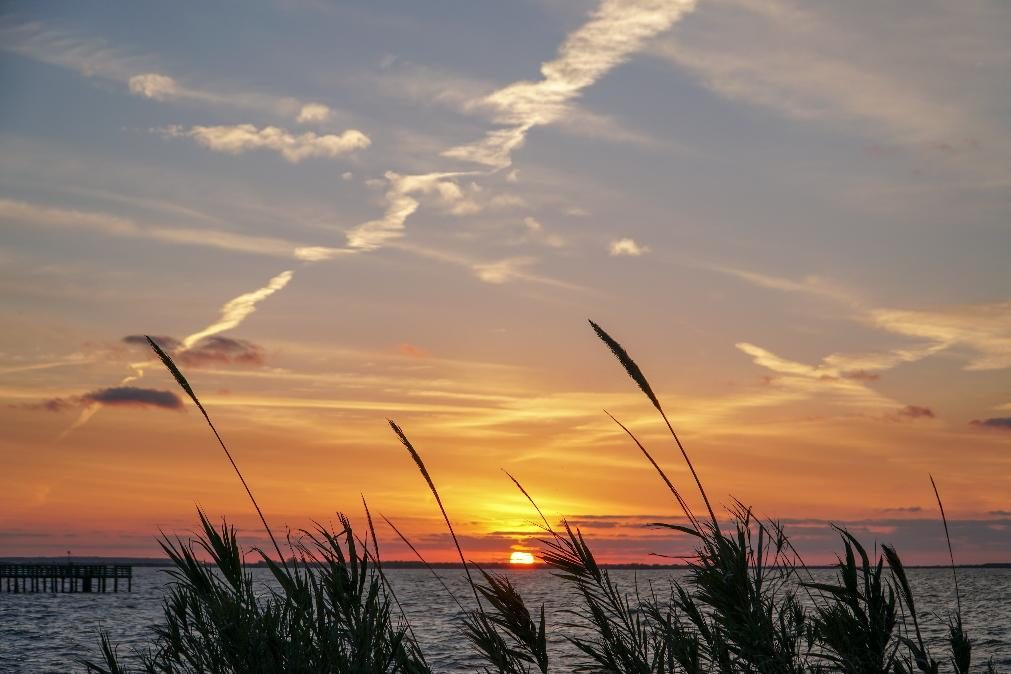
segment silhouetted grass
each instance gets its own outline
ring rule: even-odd
[[[872,556],[852,533],[837,526],[842,545],[834,582],[815,582],[779,522],[759,520],[746,505],[734,500],[721,522],[688,455],[644,374],[622,345],[591,320],[591,326],[659,413],[697,485],[709,518],[699,519],[652,454],[627,427],[608,413],[649,461],[684,513],[688,524],[653,523],[692,538],[695,553],[688,558],[688,576],[662,593],[620,587],[597,561],[582,532],[565,521],[554,527],[518,479],[506,473],[543,521],[541,560],[576,591],[576,603],[563,607],[577,630],[566,637],[582,656],[552,662],[544,604],[532,611],[506,576],[481,570],[467,560],[437,488],[419,452],[395,422],[389,424],[417,466],[436,502],[461,560],[476,606],[468,610],[425,562],[459,608],[459,630],[483,662],[482,671],[515,674],[579,671],[642,674],[903,674],[940,672],[946,660],[956,674],[969,673],[973,648],[963,624],[960,593],[947,521],[936,483],[931,479],[947,541],[955,589],[956,609],[947,622],[949,638],[942,644],[929,644],[924,637],[915,597],[897,550],[885,544]],[[280,588],[258,597],[232,528],[224,523],[216,529],[200,511],[201,534],[192,542],[163,538],[161,544],[174,566],[162,624],[154,629],[150,649],[135,656],[140,665],[125,667],[106,634],[101,635],[102,663],[85,663],[90,672],[211,673],[278,672],[430,672],[422,648],[383,573],[373,521],[363,497],[369,532],[364,541],[357,538],[347,517],[339,514],[340,530],[330,531],[321,526],[289,542],[287,562],[241,472],[187,380],[168,356],[152,341],[153,349],[204,416],[246,490],[274,546],[278,561],[257,550]],[[384,516],[384,520],[424,563],[416,547]],[[947,650],[948,658],[934,659],[931,648]],[[985,671],[997,671],[991,660]]]

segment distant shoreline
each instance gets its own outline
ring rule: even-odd
[[[75,564],[121,564],[139,567],[165,567],[174,566],[168,558],[96,557],[89,556],[73,557],[56,557],[0,557],[0,564],[64,564],[69,562]],[[688,565],[678,564],[599,563],[600,568],[616,570],[688,570]],[[473,565],[485,569],[499,569],[536,570],[546,568],[544,564],[523,565],[504,562],[486,562]],[[382,561],[383,568],[392,569],[426,569],[425,563],[409,560]],[[993,562],[978,564],[958,564],[955,568],[964,569],[1011,569],[1011,562]],[[458,562],[433,562],[428,565],[434,569],[444,570],[462,569],[463,565]],[[936,565],[906,565],[907,569],[951,569],[950,565],[938,564]],[[837,565],[808,565],[812,569],[835,569]],[[252,562],[248,566],[254,568],[267,568],[263,562]]]

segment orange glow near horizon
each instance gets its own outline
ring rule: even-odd
[[[512,565],[525,566],[533,565],[535,563],[535,559],[532,553],[521,551],[513,551],[510,555],[509,563]]]

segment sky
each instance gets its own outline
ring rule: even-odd
[[[424,458],[470,559],[489,561],[537,548],[536,514],[502,470],[516,477],[553,521],[569,518],[606,562],[651,562],[690,551],[688,537],[646,527],[647,522],[678,522],[679,509],[652,468],[604,409],[637,434],[696,510],[703,505],[661,419],[585,322],[594,319],[629,350],[654,386],[715,504],[748,503],[763,517],[781,519],[810,562],[831,562],[839,545],[830,523],[846,526],[867,543],[895,543],[907,562],[942,563],[948,557],[929,475],[938,481],[959,562],[1011,561],[1011,5],[996,0],[817,3],[783,0],[253,1],[150,4],[13,0],[0,19],[0,555],[158,555],[158,531],[185,536],[196,527],[196,506],[236,524],[247,545],[264,544],[255,512],[200,415],[145,345],[150,334],[176,359],[215,421],[274,529],[296,531],[344,512],[362,524],[361,497],[400,528],[432,562],[454,555],[434,499],[386,419],[398,422]],[[384,524],[379,527],[385,557],[407,559],[411,553]]]

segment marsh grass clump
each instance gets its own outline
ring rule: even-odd
[[[816,581],[779,522],[760,518],[736,499],[719,519],[696,469],[641,369],[619,342],[591,320],[591,326],[660,415],[691,474],[707,511],[700,519],[645,445],[617,419],[609,414],[656,470],[684,515],[686,523],[653,523],[695,542],[686,578],[665,588],[619,585],[596,559],[581,531],[564,520],[554,527],[521,483],[506,473],[542,520],[541,561],[574,590],[575,602],[563,608],[568,623],[548,624],[544,605],[531,609],[507,576],[485,571],[467,560],[438,489],[421,456],[400,425],[389,422],[435,498],[464,569],[475,604],[468,608],[425,561],[459,609],[458,627],[487,673],[522,674],[575,671],[639,674],[932,674],[944,671],[969,674],[972,664],[972,644],[964,628],[958,580],[946,517],[936,484],[931,476],[948,545],[956,603],[946,622],[948,639],[933,644],[923,637],[922,616],[899,553],[888,544],[871,554],[851,532],[836,526],[842,547],[832,582]],[[382,569],[372,516],[364,502],[369,534],[361,541],[344,515],[336,532],[320,526],[288,541],[290,555],[286,560],[241,472],[192,388],[169,357],[152,341],[152,347],[205,417],[251,500],[277,553],[277,560],[256,549],[279,588],[257,594],[232,528],[224,523],[216,529],[200,511],[201,533],[192,541],[162,539],[162,546],[173,564],[171,589],[164,605],[164,623],[154,629],[152,647],[135,657],[140,664],[129,671],[156,673],[399,673],[430,672],[424,653]],[[102,663],[85,663],[90,672],[114,674],[126,671],[107,636],[101,636]],[[554,630],[565,630],[564,637],[579,655],[561,659],[547,647]],[[424,563],[416,547],[384,516],[384,520]],[[997,672],[992,659],[980,671]]]
[[[255,586],[237,541],[234,528],[223,523],[218,529],[199,511],[201,531],[193,541],[162,539],[161,545],[172,564],[170,590],[164,604],[164,623],[154,628],[154,645],[139,656],[140,664],[129,671],[157,673],[208,673],[341,672],[422,674],[430,671],[404,623],[391,612],[389,596],[378,568],[357,540],[347,518],[340,515],[341,530],[331,531],[321,526],[291,544],[293,555],[284,566],[259,551],[258,558],[266,563],[279,590]],[[89,671],[115,674],[129,670],[120,661],[107,636],[102,635],[103,664],[85,663]]]

